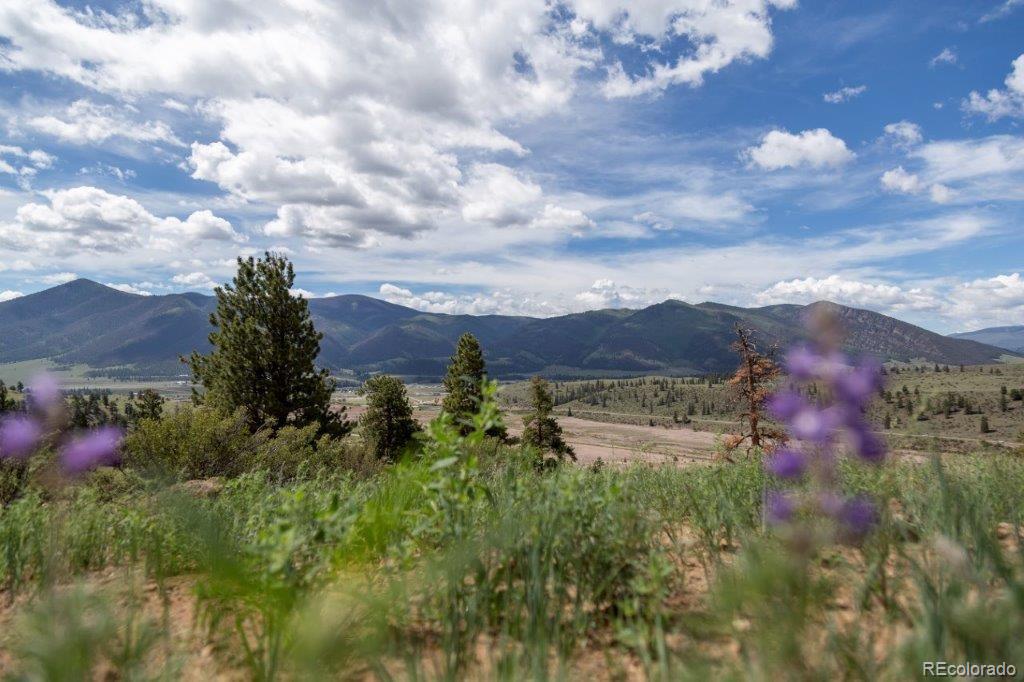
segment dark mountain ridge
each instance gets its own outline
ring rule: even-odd
[[[951,334],[953,338],[973,340],[979,342],[1024,354],[1024,325],[1012,325],[1008,326],[993,327],[967,332]]]
[[[427,313],[366,296],[346,295],[310,300],[309,307],[316,326],[324,334],[320,361],[327,366],[363,374],[380,371],[426,378],[441,376],[459,335],[469,330],[483,343],[492,375],[505,378],[537,373],[559,376],[616,374],[729,372],[736,362],[730,348],[735,323],[755,328],[765,341],[785,346],[801,338],[804,315],[826,306],[842,320],[848,332],[847,346],[852,352],[873,354],[884,360],[969,364],[996,362],[1008,351],[971,340],[946,337],[878,313],[822,302],[807,305],[777,305],[749,309],[708,302],[693,305],[673,299],[637,310],[606,309],[546,318],[493,315],[480,316]],[[182,372],[177,356],[208,348],[209,315],[215,307],[215,297],[195,293],[143,296],[122,292],[88,280],[81,279],[0,304],[0,363],[47,358],[62,364],[84,363],[96,368],[133,368],[142,373],[176,374]]]

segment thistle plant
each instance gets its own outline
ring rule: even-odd
[[[843,498],[838,487],[838,463],[842,456],[849,455],[869,465],[880,465],[886,457],[886,445],[872,430],[865,417],[865,409],[875,393],[882,388],[881,367],[872,358],[863,358],[854,362],[839,350],[841,335],[837,322],[830,319],[816,319],[811,324],[813,343],[792,348],[785,358],[785,369],[791,381],[790,386],[772,396],[768,406],[772,415],[785,425],[792,440],[765,461],[767,471],[783,481],[808,483],[800,490],[773,490],[765,496],[765,517],[771,524],[788,528],[792,538],[813,543],[816,530],[824,530],[835,539],[852,543],[862,540],[877,520],[877,509],[870,501],[859,497]],[[816,400],[810,400],[810,391],[797,389],[815,387]]]

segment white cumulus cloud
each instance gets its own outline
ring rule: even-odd
[[[65,142],[81,145],[87,144],[100,145],[113,138],[122,138],[133,142],[162,143],[177,146],[185,146],[167,124],[161,121],[134,121],[126,115],[124,109],[110,105],[102,105],[86,100],[77,100],[68,106],[61,117],[53,114],[31,117],[26,121],[26,125],[33,130],[56,137]]]
[[[923,311],[936,310],[940,303],[933,293],[921,288],[904,289],[891,284],[866,282],[844,278],[838,275],[831,275],[824,278],[810,277],[779,282],[759,292],[755,298],[759,305],[786,303],[809,303],[821,300],[882,311],[903,311],[910,310]]]
[[[57,254],[80,250],[99,252],[119,252],[146,245],[153,245],[168,249],[180,248],[182,244],[208,239],[242,240],[228,222],[207,211],[194,212],[183,221],[175,217],[158,218],[131,197],[112,194],[96,187],[80,186],[73,188],[43,192],[49,203],[27,203],[18,208],[13,222],[0,224],[0,246],[18,250]]]
[[[901,121],[884,125],[884,134],[898,146],[909,147],[920,143],[923,139],[923,134],[919,125],[910,121],[902,120]]]
[[[603,90],[607,97],[630,97],[657,92],[677,84],[700,85],[707,74],[715,73],[734,62],[767,57],[772,49],[771,10],[793,8],[797,0],[745,0],[741,2],[708,2],[704,0],[686,0],[682,2],[667,2],[663,0],[644,0],[626,4],[596,0],[577,0],[574,5],[578,15],[600,29],[611,30],[620,42],[632,42],[638,34],[657,46],[680,36],[686,39],[694,46],[672,62],[654,62],[639,74],[629,75],[619,61],[610,66]]]
[[[749,160],[750,165],[767,170],[774,170],[790,167],[809,166],[813,168],[833,167],[841,165],[854,158],[854,154],[847,147],[843,140],[834,136],[829,130],[822,128],[803,131],[795,134],[782,130],[773,130],[763,137],[760,145],[748,148],[744,154]]]
[[[962,104],[964,110],[973,113],[984,115],[991,121],[1006,117],[1024,117],[1024,54],[1020,54],[1012,63],[1011,71],[1004,81],[1005,89],[990,89],[987,93],[983,94],[973,90]]]

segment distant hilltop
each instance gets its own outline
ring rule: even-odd
[[[457,338],[467,330],[481,339],[492,375],[503,379],[539,373],[551,376],[610,376],[643,373],[697,374],[730,372],[737,362],[729,347],[736,322],[756,329],[766,342],[788,345],[801,337],[804,316],[816,308],[828,307],[841,319],[848,333],[847,346],[850,352],[872,354],[883,360],[948,364],[979,364],[996,362],[1014,351],[983,331],[947,337],[879,313],[822,301],[807,305],[775,305],[757,308],[744,308],[708,302],[694,305],[671,299],[642,309],[603,309],[548,318],[495,315],[455,315],[423,312],[363,295],[345,295],[309,300],[312,318],[323,335],[320,363],[333,369],[358,373],[383,372],[425,378],[441,377]],[[80,279],[0,304],[0,326],[3,330],[0,363],[46,359],[62,364],[85,364],[95,369],[114,368],[152,374],[180,375],[179,355],[208,348],[209,315],[215,307],[215,297],[195,293],[143,296],[122,292],[90,280]]]
[[[1024,325],[985,328],[974,331],[949,335],[955,338],[972,340],[1024,354]]]

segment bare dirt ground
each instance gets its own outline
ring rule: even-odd
[[[676,428],[610,423],[563,416],[557,419],[563,429],[565,440],[573,447],[580,465],[590,465],[599,460],[607,464],[636,462],[688,464],[712,461],[717,435],[706,431],[694,431],[687,427]],[[416,405],[414,417],[424,425],[438,415],[438,409],[431,405]],[[523,429],[522,415],[506,412],[506,421],[510,435],[520,435]],[[364,410],[362,406],[348,404],[347,417],[356,421]]]
[[[654,426],[597,421],[574,417],[559,416],[558,421],[563,429],[565,440],[574,448],[578,463],[585,466],[600,461],[606,464],[626,464],[638,462],[652,464],[671,464],[682,466],[712,462],[716,451],[720,434],[681,425],[676,427]],[[429,402],[421,402],[414,407],[415,418],[424,425],[438,415],[439,407]],[[521,435],[523,428],[521,414],[505,412],[506,421],[510,435]],[[923,461],[927,448],[919,449],[898,448],[891,451],[898,456]],[[357,420],[365,408],[351,403],[346,406],[348,419]],[[721,421],[721,433],[735,433],[736,427],[734,422]]]
[[[560,417],[559,422],[563,428],[565,440],[574,448],[579,464],[588,465],[600,460],[608,464],[615,463],[644,462],[655,464],[669,463],[684,464],[707,462],[711,460],[715,449],[716,435],[706,431],[694,431],[687,428],[669,429],[665,428],[591,421],[572,417]],[[521,419],[517,416],[510,416],[509,431],[517,436],[522,430]]]

